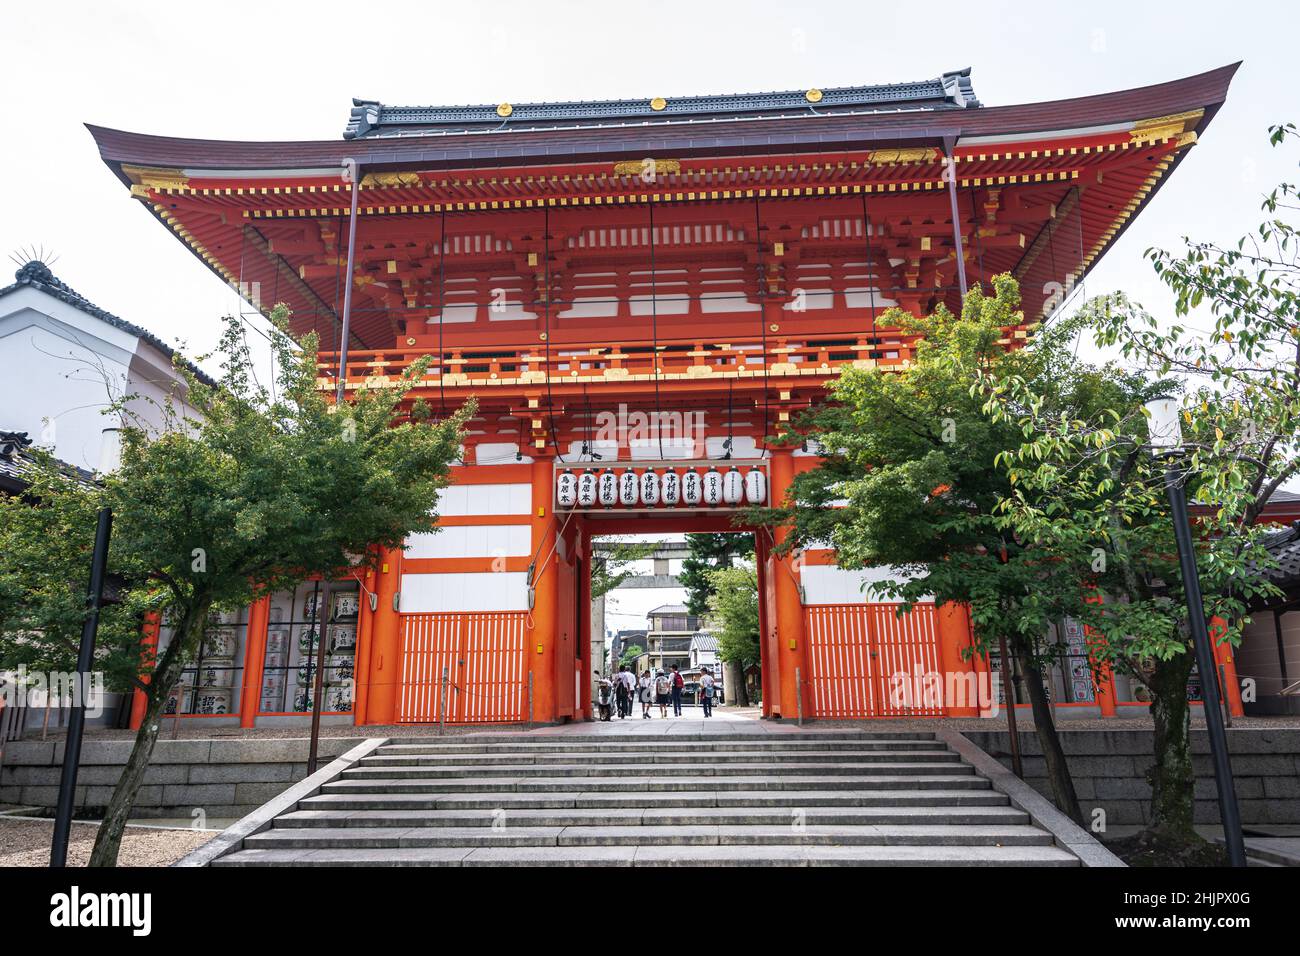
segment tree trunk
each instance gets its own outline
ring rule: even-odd
[[[1043,675],[1032,650],[1017,638],[1013,642],[1014,652],[1019,662],[1034,718],[1035,731],[1045,762],[1046,771],[1055,803],[1060,810],[1081,826],[1085,825],[1068,765],[1053,718],[1052,711],[1043,683]]]
[[[748,706],[748,700],[744,677],[744,669],[742,663],[738,661],[724,661],[725,685],[729,690],[733,705],[743,707]]]
[[[1194,663],[1191,648],[1167,660],[1157,660],[1150,682],[1153,698],[1150,708],[1154,724],[1154,763],[1147,775],[1152,787],[1151,821],[1141,835],[1144,841],[1166,844],[1196,845],[1204,842],[1194,829],[1194,773],[1190,743],[1190,708],[1187,698],[1187,683]],[[1202,681],[1214,681],[1213,674],[1202,676]]]
[[[143,783],[160,730],[160,718],[170,693],[179,681],[190,655],[188,651],[201,639],[205,628],[210,602],[203,601],[187,613],[167,649],[161,656],[148,685],[146,711],[132,750],[108,804],[93,847],[89,863],[93,867],[116,867],[122,837],[139,790]]]

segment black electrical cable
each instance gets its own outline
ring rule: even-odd
[[[862,210],[867,271],[867,276],[871,327],[868,341],[869,345],[867,358],[873,358],[877,333],[876,320],[877,316],[875,298],[876,289],[871,247],[871,226],[866,197],[870,187],[865,184],[860,195]]]
[[[769,397],[770,365],[766,341],[767,331],[766,298],[766,276],[764,268],[761,229],[761,219],[758,195],[754,193],[755,239],[757,253],[758,281],[758,296],[760,307],[760,332],[764,371],[763,394],[763,420],[761,432],[763,459],[768,455],[767,434],[769,419]]]
[[[561,452],[554,420],[554,408],[551,384],[551,329],[550,325],[551,299],[551,284],[549,246],[550,237],[549,228],[549,207],[544,207],[544,280],[545,284],[544,293],[545,349],[545,376],[547,396],[547,413],[549,428],[556,455],[561,463],[568,463]]]
[[[655,400],[656,408],[655,433],[657,437],[660,460],[664,460],[662,440],[662,428],[663,420],[660,396],[659,367],[657,336],[657,283],[656,260],[656,243],[654,217],[654,200],[652,195],[648,200],[650,240],[651,305],[652,313],[652,365],[654,372]]]
[[[446,204],[442,203],[440,210],[439,280],[438,355],[441,418],[446,419],[445,385],[446,363],[444,347],[445,304],[445,262],[447,250],[446,241]]]
[[[972,199],[972,209],[974,220],[973,236],[979,273],[979,281],[982,288],[984,282],[984,269],[982,257],[982,245],[979,240],[980,224],[979,208],[976,193],[974,187],[970,191]]]

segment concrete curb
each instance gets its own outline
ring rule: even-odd
[[[946,743],[980,774],[990,780],[994,789],[1006,795],[1013,806],[1028,814],[1034,823],[1050,833],[1058,846],[1077,856],[1084,867],[1126,867],[1125,863],[1024,781],[960,733],[949,729],[936,728],[935,736]]]
[[[293,809],[299,801],[316,794],[324,785],[340,775],[343,771],[388,742],[388,738],[369,738],[305,779],[291,786],[283,792],[222,831],[211,840],[174,863],[172,867],[206,867],[218,858],[241,849],[245,838],[269,828],[276,817]]]

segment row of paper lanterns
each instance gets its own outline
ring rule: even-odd
[[[597,473],[593,468],[577,473],[565,468],[556,477],[556,500],[560,508],[587,507],[641,506],[650,507],[763,505],[767,497],[767,476],[761,468],[753,467],[743,472],[735,465],[724,472],[712,466],[703,472],[691,467],[680,472],[674,469],[658,470],[649,466],[643,471],[605,469]]]

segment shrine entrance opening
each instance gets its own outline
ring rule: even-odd
[[[758,716],[750,707],[761,703],[761,665],[756,655],[747,652],[744,660],[723,661],[718,620],[711,620],[697,607],[691,607],[691,580],[699,581],[704,571],[688,578],[688,563],[694,555],[694,567],[754,569],[755,545],[760,532],[732,527],[723,515],[712,520],[683,516],[677,520],[641,517],[616,521],[621,531],[607,531],[615,516],[584,516],[583,529],[590,543],[589,640],[584,642],[592,675],[593,696],[599,683],[595,672],[615,676],[624,665],[637,678],[646,673],[671,677],[675,666],[682,678],[681,699],[682,717],[702,718],[701,679],[706,668],[716,683],[714,716],[724,718]],[[754,614],[736,623],[752,630],[753,643],[760,645],[762,632],[760,590],[742,587],[738,597],[749,605]],[[687,534],[706,532],[712,551],[703,559],[693,550]],[[641,707],[634,707],[632,716],[640,718]]]

